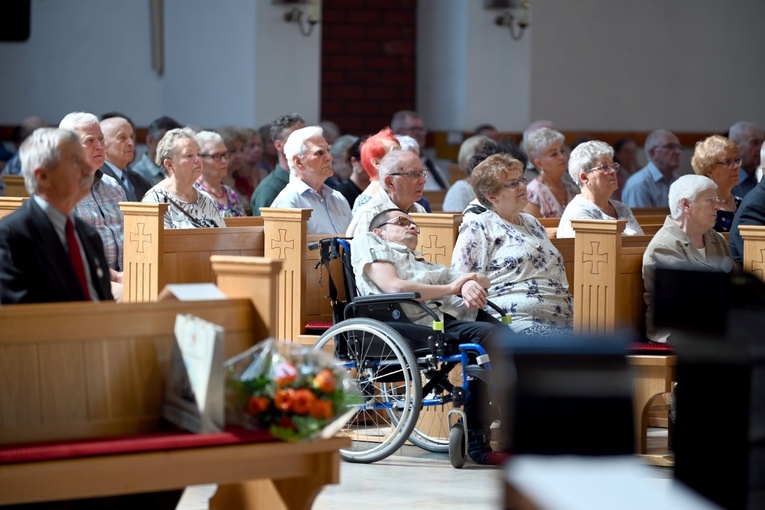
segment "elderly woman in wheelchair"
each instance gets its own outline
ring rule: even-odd
[[[356,281],[345,287],[350,301],[342,314],[347,320],[337,324],[323,335],[317,346],[324,348],[334,347],[335,353],[346,362],[371,406],[352,419],[354,449],[340,452],[347,461],[371,462],[385,457],[400,447],[407,439],[432,451],[448,451],[453,465],[460,468],[465,462],[465,452],[478,464],[499,464],[506,456],[492,451],[488,438],[488,383],[488,358],[481,344],[503,324],[486,312],[488,280],[483,274],[461,272],[420,259],[415,252],[419,229],[406,212],[399,209],[387,209],[373,218],[368,232],[354,238],[351,243],[341,242],[346,251],[350,249],[350,265],[346,259],[346,283]],[[449,430],[450,419],[433,409],[450,405],[457,409],[464,404],[464,412],[453,410],[450,414],[460,416]]]

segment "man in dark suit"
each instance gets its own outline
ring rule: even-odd
[[[95,300],[112,300],[109,277],[109,271],[100,237],[94,229],[73,215],[74,206],[89,193],[93,180],[93,174],[77,136],[73,132],[56,128],[39,128],[20,147],[23,176],[30,198],[16,211],[0,222],[0,304]]]
[[[120,117],[111,117],[101,121],[100,125],[103,133],[106,157],[106,163],[100,168],[103,173],[116,179],[125,191],[128,201],[140,202],[144,195],[152,186],[146,179],[132,170],[128,166],[135,156],[135,134],[132,126],[127,119]]]

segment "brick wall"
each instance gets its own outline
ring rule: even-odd
[[[336,122],[345,134],[371,134],[388,125],[393,112],[403,109],[414,109],[415,97],[415,82],[416,0],[322,0],[322,21],[321,118]]]

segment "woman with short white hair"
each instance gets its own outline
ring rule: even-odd
[[[719,205],[717,197],[718,187],[710,178],[699,175],[683,175],[670,186],[669,197],[670,215],[649,244],[643,256],[643,276],[645,291],[644,298],[647,306],[646,317],[647,335],[650,340],[658,342],[667,342],[668,334],[657,330],[653,327],[654,305],[654,274],[656,265],[682,269],[730,272],[733,267],[733,261],[725,238],[714,230]]]
[[[542,128],[529,133],[525,141],[525,148],[529,159],[539,171],[539,176],[527,185],[528,204],[524,211],[536,217],[561,217],[565,207],[580,191],[575,185],[563,179],[567,169],[567,155],[564,149],[564,136],[560,132],[547,128]]]
[[[569,238],[575,235],[571,223],[571,219],[627,220],[624,235],[642,235],[643,231],[629,207],[621,202],[611,198],[618,187],[618,173],[621,166],[613,161],[614,152],[611,146],[604,142],[595,140],[579,144],[572,152],[569,159],[569,173],[573,180],[581,188],[581,193],[575,196],[566,207],[560,220],[556,234],[557,238]]]

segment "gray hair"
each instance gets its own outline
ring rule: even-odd
[[[548,120],[538,120],[533,122],[525,129],[523,133],[520,147],[522,151],[528,155],[528,152],[526,148],[526,142],[530,134],[535,131],[541,128],[547,128],[555,130],[556,128],[553,122]]]
[[[734,141],[738,145],[742,144],[752,132],[757,132],[761,131],[756,124],[746,121],[738,121],[729,128],[728,138]]]
[[[594,140],[579,144],[572,150],[568,163],[568,170],[570,175],[576,184],[581,187],[579,175],[582,172],[588,172],[598,157],[607,156],[613,158],[614,152],[613,148],[608,144],[602,141]]]
[[[46,127],[37,129],[23,141],[19,149],[19,156],[26,190],[31,195],[37,191],[38,183],[34,175],[34,169],[41,168],[50,169],[55,167],[59,164],[61,156],[61,145],[68,140],[74,142],[79,146],[79,138],[74,131],[60,128]]]
[[[420,148],[418,142],[412,137],[408,135],[402,135],[396,134],[395,137],[398,140],[401,150],[408,151],[420,156]]]
[[[225,146],[225,142],[221,134],[213,131],[201,131],[195,134],[195,139],[200,148],[204,145],[216,143],[223,143]]]
[[[547,149],[554,143],[563,143],[565,139],[564,134],[549,128],[543,127],[529,133],[525,140],[525,150],[530,161],[541,157],[545,151]]]
[[[296,124],[300,123],[305,124],[304,120],[298,113],[293,113],[280,116],[272,122],[270,129],[271,140],[273,141],[278,140],[283,141],[284,132],[289,128]]]
[[[284,153],[287,160],[291,175],[297,175],[297,169],[294,162],[294,157],[302,158],[305,154],[307,150],[305,143],[308,139],[317,136],[322,136],[324,130],[319,126],[308,126],[296,130],[291,133],[284,144]]]
[[[354,144],[358,138],[357,136],[346,134],[336,137],[336,140],[331,144],[330,151],[334,159],[345,161],[348,159],[347,154],[348,148]]]
[[[649,156],[649,151],[655,148],[660,145],[661,139],[664,135],[668,134],[673,135],[673,133],[667,130],[663,129],[658,129],[649,133],[645,141],[644,150],[647,157]]]
[[[679,219],[682,215],[682,211],[681,200],[686,198],[689,202],[693,202],[699,194],[708,190],[712,190],[717,191],[718,187],[716,183],[709,178],[701,175],[690,174],[679,177],[676,181],[671,184],[668,198],[670,210],[670,216],[674,219]]]
[[[459,168],[467,173],[470,173],[470,159],[480,150],[487,145],[492,146],[496,145],[496,142],[490,138],[484,135],[475,135],[464,140],[460,146],[458,156],[458,164]]]
[[[76,132],[80,128],[86,127],[92,125],[101,125],[98,119],[93,113],[79,112],[73,112],[66,115],[60,122],[58,128]]]
[[[386,154],[380,161],[379,165],[378,176],[381,184],[384,183],[384,179],[389,175],[404,170],[403,166],[405,160],[413,158],[419,161],[419,157],[412,152],[399,149],[394,149]]]
[[[165,159],[173,159],[175,155],[176,145],[178,141],[186,139],[193,140],[196,144],[195,132],[189,127],[171,129],[164,135],[158,144],[155,157],[155,164],[161,168],[164,168],[163,163]]]

